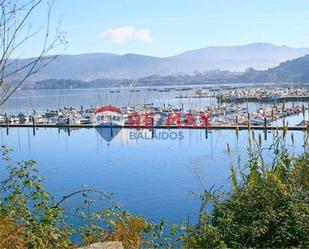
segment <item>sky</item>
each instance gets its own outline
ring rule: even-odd
[[[161,57],[175,55],[185,51],[210,46],[222,46],[241,45],[256,42],[268,42],[277,45],[286,45],[292,47],[309,47],[309,0],[304,0],[56,0],[53,7],[51,27],[55,28],[61,20],[61,30],[65,31],[68,43],[65,54],[74,54],[102,52],[119,54],[134,53]],[[35,54],[41,40],[37,37],[23,52],[23,57],[29,57]],[[42,23],[47,13],[42,9],[32,17],[32,22],[37,25]]]

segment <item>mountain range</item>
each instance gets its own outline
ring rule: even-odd
[[[138,86],[147,86],[192,85],[199,85],[225,83],[304,83],[309,83],[309,55],[304,56],[293,60],[289,60],[267,70],[256,70],[252,68],[247,69],[245,72],[234,72],[218,70],[209,71],[202,73],[197,72],[188,74],[177,74],[164,76],[160,75],[152,75],[147,77],[143,77],[135,80],[122,79],[100,79],[89,81],[66,79],[49,79],[38,81],[31,85],[24,85],[24,88],[46,89],[69,88],[89,88],[112,87],[135,85]]]
[[[208,47],[185,52],[174,56],[166,57],[157,57],[134,54],[119,55],[107,53],[100,53],[73,55],[62,55],[30,79],[36,81],[48,79],[69,79],[87,81],[92,81],[98,79],[136,79],[153,75],[159,75],[163,76],[177,74],[186,74],[196,72],[204,72],[214,70],[220,70],[242,72],[249,68],[254,68],[254,70],[266,70],[269,68],[278,66],[281,62],[301,57],[309,53],[309,48],[292,48],[285,46],[277,46],[267,43],[253,43],[248,45],[238,46],[227,46]],[[33,59],[21,59],[19,65],[23,65]]]
[[[237,77],[237,82],[254,82],[258,83],[271,82],[279,82],[302,83],[309,83],[309,54],[304,56],[293,60],[290,60],[280,63],[279,66],[274,67],[267,70],[261,71],[262,70],[247,69],[245,73]]]

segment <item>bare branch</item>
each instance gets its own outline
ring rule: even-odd
[[[57,203],[56,204],[54,207],[54,208],[58,208],[64,201],[78,194],[89,192],[95,193],[101,195],[105,198],[109,200],[111,200],[111,194],[110,194],[106,192],[100,191],[93,189],[83,189],[81,190],[80,190],[73,192],[70,194],[65,196]]]
[[[3,51],[0,55],[0,106],[4,104],[22,84],[31,78],[31,76],[37,73],[58,57],[58,55],[50,56],[51,51],[57,48],[66,44],[63,33],[56,29],[55,37],[50,38],[50,29],[51,13],[54,0],[30,0],[26,1],[10,0],[0,0],[0,51]],[[42,47],[40,52],[28,62],[24,62],[16,57],[17,51],[23,51],[23,48],[34,38],[43,33],[42,42]],[[47,11],[46,24],[44,28],[43,27],[32,29],[31,17],[33,16],[36,9],[44,3],[47,3]]]

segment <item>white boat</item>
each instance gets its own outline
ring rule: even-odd
[[[19,123],[22,124],[24,124],[27,120],[28,122],[28,118],[25,114],[21,113],[18,115]]]
[[[303,120],[301,122],[296,125],[297,126],[306,126],[307,125],[307,121]]]
[[[256,118],[250,120],[250,124],[255,126],[262,125],[264,124],[264,120],[260,118],[256,117]]]
[[[79,124],[83,124],[81,125],[86,124],[91,124],[92,122],[90,117],[84,117],[79,119]]]
[[[11,123],[18,123],[19,122],[19,118],[17,116],[13,115],[9,115],[8,118],[8,122]]]
[[[0,114],[0,124],[5,123],[6,117],[5,119],[5,115]]]
[[[59,116],[58,117],[58,121],[57,119],[56,125],[60,125],[60,126],[64,125],[68,125],[69,123],[69,118],[64,116],[65,115],[61,115]]]

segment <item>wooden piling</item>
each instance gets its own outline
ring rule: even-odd
[[[6,129],[6,134],[9,135],[9,127],[8,120],[7,113],[5,113],[5,117]]]
[[[264,140],[267,141],[267,129],[265,129],[264,132]]]
[[[33,132],[33,136],[37,135],[36,134],[35,129],[35,118],[33,115],[32,120],[32,124]]]
[[[70,136],[70,119],[68,116],[67,120],[68,132],[68,136]],[[111,130],[112,130],[112,129],[111,128]]]

